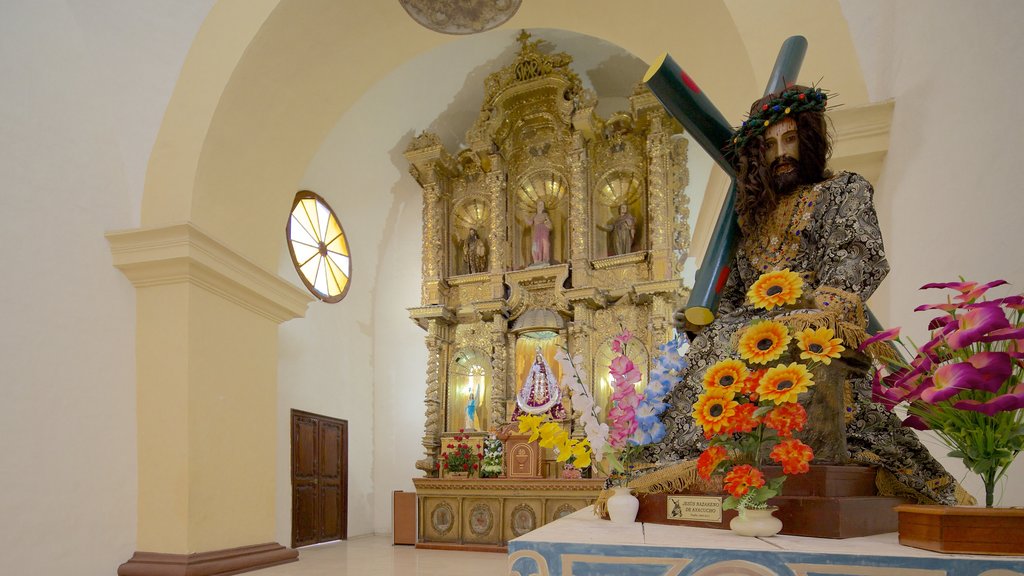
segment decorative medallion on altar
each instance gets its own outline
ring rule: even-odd
[[[442,503],[435,507],[430,516],[432,526],[438,535],[444,536],[453,528],[455,521],[455,517],[452,507],[447,503]]]
[[[556,520],[564,517],[576,512],[576,508],[569,504],[563,504],[557,508],[553,514],[553,519]]]
[[[490,534],[494,525],[494,516],[491,507],[486,504],[481,503],[472,507],[469,517],[469,526],[470,530],[474,535],[481,536],[486,536]]]
[[[521,536],[535,529],[537,525],[536,512],[527,504],[520,504],[514,508],[511,514],[511,528],[516,537]]]

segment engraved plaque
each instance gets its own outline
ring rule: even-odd
[[[667,519],[674,520],[700,521],[707,522],[722,522],[722,498],[713,496],[686,496],[669,496],[666,501]]]

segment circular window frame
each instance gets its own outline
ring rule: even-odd
[[[335,212],[322,196],[308,190],[303,190],[296,193],[289,211],[285,232],[290,258],[299,278],[310,292],[321,301],[327,303],[338,303],[347,295],[352,283],[353,268],[350,243],[340,220]],[[298,241],[292,239],[292,224],[296,219],[294,215],[296,208],[304,200],[313,200],[327,211],[329,217],[337,224],[344,247],[348,249],[348,254],[341,254],[349,258],[345,284],[340,293],[332,296],[317,289],[314,283],[317,278],[309,279],[302,270],[302,265],[299,261],[293,244]],[[320,246],[319,258],[328,258],[324,252],[327,248],[322,239],[318,239]]]

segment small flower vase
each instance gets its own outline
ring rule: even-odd
[[[636,496],[632,495],[632,489],[627,487],[616,487],[612,489],[613,494],[608,499],[606,506],[611,521],[615,523],[631,523],[635,522],[639,507],[639,502]]]
[[[563,465],[561,473],[561,477],[564,479],[582,479],[582,474],[581,470],[575,468],[570,465]]]
[[[740,510],[739,514],[730,521],[730,529],[735,533],[742,536],[759,537],[773,536],[780,532],[783,525],[781,520],[773,516],[773,512],[777,510],[777,506],[764,509],[750,509]]]

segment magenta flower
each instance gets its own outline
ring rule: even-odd
[[[914,415],[910,415],[901,422],[902,426],[924,431],[925,430],[930,430],[930,428],[926,422],[921,417]]]
[[[945,327],[956,319],[951,315],[944,315],[932,319],[929,323],[927,327],[928,331],[933,331]]]
[[[1024,339],[1024,327],[1012,327],[1008,328],[998,329],[987,334],[980,339],[980,341],[988,343],[1006,340],[1017,340]]]
[[[996,393],[1012,372],[1013,362],[1010,356],[1003,352],[982,352],[973,355],[964,362],[943,365],[936,370],[933,377],[925,381],[930,385],[921,392],[921,399],[932,404],[947,400],[964,390],[982,390]]]
[[[940,310],[948,312],[954,311],[963,307],[961,304],[947,303],[937,303],[935,304],[928,304],[920,305],[913,310],[915,311]]]
[[[958,409],[975,411],[993,417],[1000,412],[1012,411],[1024,408],[1024,384],[1019,384],[1006,394],[1000,395],[992,399],[985,402],[974,400],[963,400],[956,402],[953,406]]]
[[[895,327],[878,333],[864,340],[858,348],[859,351],[863,351],[868,346],[876,342],[890,341],[899,338],[900,327]]]
[[[961,293],[965,293],[971,291],[977,286],[977,282],[971,281],[963,281],[961,282],[933,283],[926,284],[920,288],[922,290],[936,288],[942,289],[951,288],[960,291]]]
[[[1009,328],[1010,324],[1001,308],[997,306],[986,306],[973,309],[958,318],[958,329],[947,336],[947,342],[952,349],[959,350],[977,342],[988,333],[998,329]]]
[[[1003,280],[995,280],[980,286],[977,286],[967,291],[960,290],[962,293],[953,299],[959,302],[972,302],[983,295],[991,288],[1007,284],[1007,281]]]

